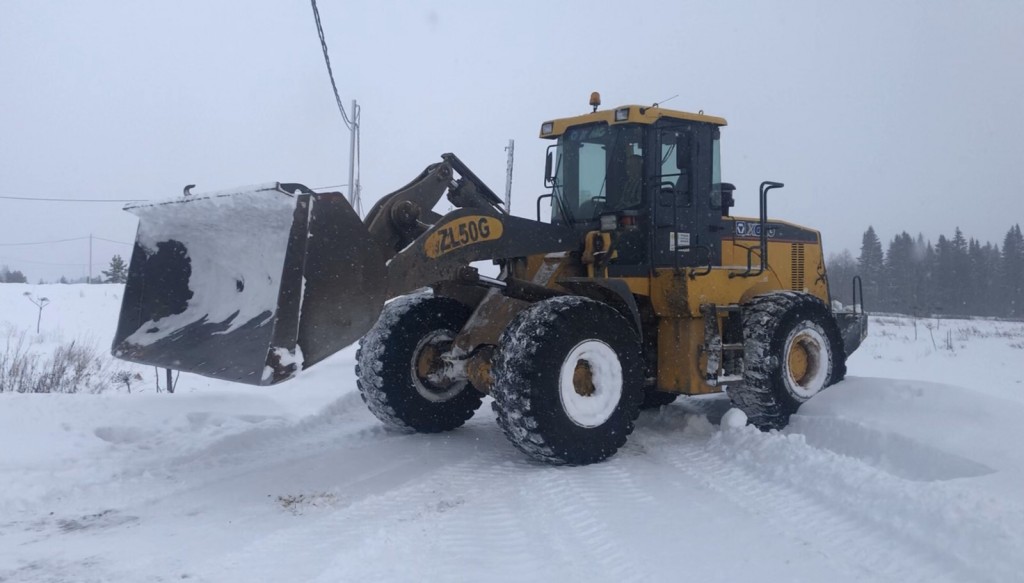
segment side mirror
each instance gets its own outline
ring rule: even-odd
[[[549,149],[546,154],[545,169],[545,186],[549,187],[553,186],[554,182],[553,169],[553,152]]]
[[[676,142],[675,155],[676,168],[681,169],[689,168],[689,161],[688,157],[689,153],[689,134],[685,133],[682,133],[678,135]]]

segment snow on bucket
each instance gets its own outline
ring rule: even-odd
[[[127,207],[140,221],[112,351],[118,358],[243,383],[263,385],[279,382],[355,341],[373,325],[383,303],[386,285],[383,255],[359,218],[340,193],[317,194],[297,184],[274,184],[179,198],[172,201]]]

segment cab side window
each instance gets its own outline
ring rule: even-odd
[[[676,206],[685,207],[692,206],[691,169],[691,163],[692,133],[686,128],[671,128],[663,130],[659,133],[660,173],[660,203],[664,206],[672,206],[674,198]]]
[[[621,210],[634,207],[643,201],[643,149],[642,145],[643,133],[640,128],[626,127],[620,132],[609,148],[609,159],[608,194],[607,209],[612,210]]]

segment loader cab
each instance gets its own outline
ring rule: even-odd
[[[551,191],[551,223],[573,227],[582,236],[596,230],[613,232],[616,256],[609,266],[609,276],[645,275],[656,268],[713,266],[721,264],[721,235],[732,192],[722,192],[719,131],[724,119],[651,107],[629,106],[543,124],[541,136],[557,140],[549,148],[549,169],[545,180]]]

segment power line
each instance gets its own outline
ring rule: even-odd
[[[97,236],[93,236],[94,239],[107,242],[112,243],[129,246],[133,246],[135,243],[131,243],[113,240]]]
[[[329,57],[328,49],[317,5],[316,0],[311,0],[311,3],[317,29],[326,65],[337,105],[346,126],[349,130],[353,130],[353,123],[349,118],[343,106],[336,83]]]
[[[117,203],[140,202],[145,202],[141,199],[81,199],[61,198],[39,197],[31,197],[0,195],[0,199],[31,201],[60,202],[104,203]]]
[[[54,240],[18,243],[0,243],[0,247],[23,246],[45,245],[52,244],[85,240],[91,239],[88,235],[83,237],[80,237]],[[93,235],[92,239],[123,245],[131,246],[134,243],[130,243],[94,236]]]
[[[310,0],[325,62],[329,75],[333,92],[338,109],[346,126],[350,133],[349,201],[359,216],[361,216],[361,203],[359,199],[359,185],[355,177],[355,169],[357,154],[357,139],[360,123],[360,115],[358,106],[355,100],[352,101],[352,116],[351,120],[346,112],[342,103],[330,61],[328,49],[316,0]]]
[[[76,241],[89,239],[89,237],[78,237],[72,238],[54,240],[33,242],[15,243],[0,243],[0,246],[4,247],[15,246],[23,246],[42,245]]]
[[[86,267],[87,263],[63,263],[45,262],[6,257],[0,257],[0,260],[12,262],[12,263],[16,262],[17,264],[24,263],[53,266],[67,266]]]

